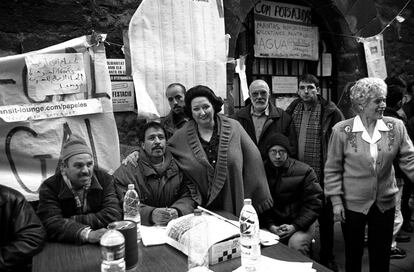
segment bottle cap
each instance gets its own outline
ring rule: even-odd
[[[128,184],[128,190],[133,190],[135,186],[133,185],[135,184]]]
[[[194,215],[197,216],[201,216],[202,214],[202,210],[200,209],[194,209]]]
[[[244,198],[244,205],[251,205],[252,204],[252,200],[250,198],[246,198],[245,200]]]

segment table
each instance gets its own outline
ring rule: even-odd
[[[69,272],[100,271],[100,247],[96,244],[76,245],[56,243],[46,243],[45,248],[33,258],[32,272],[47,272],[52,271]],[[152,272],[154,271],[177,272],[187,271],[187,256],[169,245],[162,245],[146,247],[140,243],[139,248],[139,259],[136,272]],[[313,262],[313,268],[320,272],[327,272],[332,271],[327,268],[302,255],[298,252],[289,248],[283,244],[279,243],[273,246],[262,248],[262,255],[286,261],[290,261]],[[232,271],[240,266],[241,262],[239,258],[210,266],[210,269],[216,272]]]

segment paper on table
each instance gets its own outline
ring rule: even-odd
[[[158,226],[145,226],[141,225],[140,228],[141,235],[144,246],[158,245],[167,243],[166,242],[166,227]]]
[[[269,246],[277,244],[279,241],[279,236],[270,232],[266,230],[260,229],[260,241],[263,246]]]
[[[311,262],[291,262],[283,261],[271,258],[265,256],[261,256],[259,266],[257,270],[256,269],[257,272],[278,271],[284,271],[307,272],[316,272],[316,270],[312,268],[313,263]],[[240,267],[232,271],[235,272],[244,272],[244,268],[240,266]]]

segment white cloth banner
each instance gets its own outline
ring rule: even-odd
[[[224,13],[222,1],[212,0],[197,1],[189,0],[144,0],[138,8],[130,21],[129,32],[132,71],[138,108],[138,116],[149,118],[167,115],[170,110],[165,94],[165,90],[168,85],[175,82],[183,83],[188,89],[199,84],[208,86],[218,95],[225,99],[226,89],[226,47],[224,25]]]
[[[91,146],[94,156],[95,163],[100,167],[109,171],[114,170],[119,166],[120,159],[118,134],[112,110],[111,91],[111,86],[103,44],[92,45],[89,37],[84,36],[37,51],[24,54],[0,58],[0,133],[0,166],[1,184],[11,187],[21,192],[30,200],[38,200],[38,189],[42,181],[54,173],[58,166],[58,160],[62,145],[69,135],[76,134],[84,138],[87,143]],[[73,93],[64,91],[58,91],[54,94],[41,92],[36,94],[36,90],[29,90],[29,77],[25,59],[29,56],[47,54],[60,54],[61,58],[65,54],[81,53],[83,57],[84,73],[86,80],[85,92]],[[53,67],[50,71],[56,75],[63,76],[63,70],[55,71]],[[70,85],[70,79],[65,77],[64,81]]]
[[[385,56],[384,48],[383,37],[382,33],[373,37],[365,38],[361,40],[364,46],[367,67],[368,77],[375,77],[383,79],[386,79],[387,75],[386,64],[384,54]]]

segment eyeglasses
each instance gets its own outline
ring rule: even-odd
[[[285,150],[269,150],[269,155],[273,156],[280,155],[278,156],[283,156],[287,154],[287,151]]]
[[[308,89],[309,90],[313,90],[317,88],[313,85],[301,85],[300,87],[299,85],[299,90],[304,90]]]
[[[265,97],[268,96],[268,92],[266,91],[252,91],[251,94],[251,96],[255,98],[259,97],[259,94],[261,97]]]

